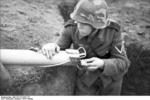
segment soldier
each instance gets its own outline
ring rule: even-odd
[[[73,48],[76,49],[80,47],[84,47],[85,48],[87,53],[86,58],[82,60],[81,66],[85,66],[88,68],[85,70],[78,70],[77,73],[77,81],[75,90],[75,94],[78,95],[120,95],[123,77],[124,75],[127,71],[130,63],[127,57],[126,52],[124,47],[124,43],[121,37],[120,26],[120,25],[108,19],[107,4],[104,0],[80,0],[77,4],[73,12],[70,16],[72,20],[70,20],[65,24],[64,29],[60,37],[57,42],[58,43],[48,43],[42,47],[43,55],[44,53],[47,57],[51,57],[61,50],[66,50],[64,49],[70,48],[71,44],[73,44]]]

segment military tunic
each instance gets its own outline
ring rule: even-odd
[[[124,43],[121,37],[120,27],[117,23],[110,21],[110,23],[106,28],[102,29],[93,29],[89,36],[86,36],[81,39],[79,39],[79,30],[77,29],[77,25],[73,20],[69,20],[65,25],[64,29],[60,37],[57,42],[57,43],[60,47],[63,50],[69,48],[70,48],[71,44],[73,44],[73,48],[76,49],[80,47],[84,47],[87,53],[87,54],[86,58],[97,57],[104,60],[104,68],[103,70],[89,71],[82,70],[78,70],[77,75],[77,87],[76,94],[80,95],[95,95],[99,94],[106,95],[116,95],[120,94],[121,87],[123,76],[128,70],[130,62],[129,61],[127,57],[124,45]]]

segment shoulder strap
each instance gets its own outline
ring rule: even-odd
[[[121,27],[118,23],[110,20],[110,24],[106,27],[111,28],[112,28],[116,30],[116,31],[120,31]]]

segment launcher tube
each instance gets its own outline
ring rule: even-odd
[[[0,60],[3,64],[12,65],[33,65],[46,66],[50,67],[63,64],[70,62],[70,55],[65,52],[66,51],[61,51],[53,57],[52,58],[52,59],[45,58],[47,57],[43,55],[43,54],[29,50],[23,50],[7,49],[0,49]]]

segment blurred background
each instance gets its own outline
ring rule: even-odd
[[[31,47],[39,47],[44,44],[50,42],[54,42],[60,36],[60,32],[63,27],[63,24],[69,19],[69,16],[78,0],[0,0],[0,49],[27,49]],[[126,41],[127,51],[128,56],[131,62],[131,65],[128,72],[124,78],[122,90],[122,95],[150,95],[150,0],[106,0],[109,6],[109,17],[115,20],[122,25],[122,31],[123,37]],[[31,66],[6,66],[6,67],[10,74],[13,81],[12,86],[7,88],[0,89],[0,95],[71,95],[73,94],[75,79],[75,70],[76,70],[74,66],[58,66],[54,68],[42,68]]]

